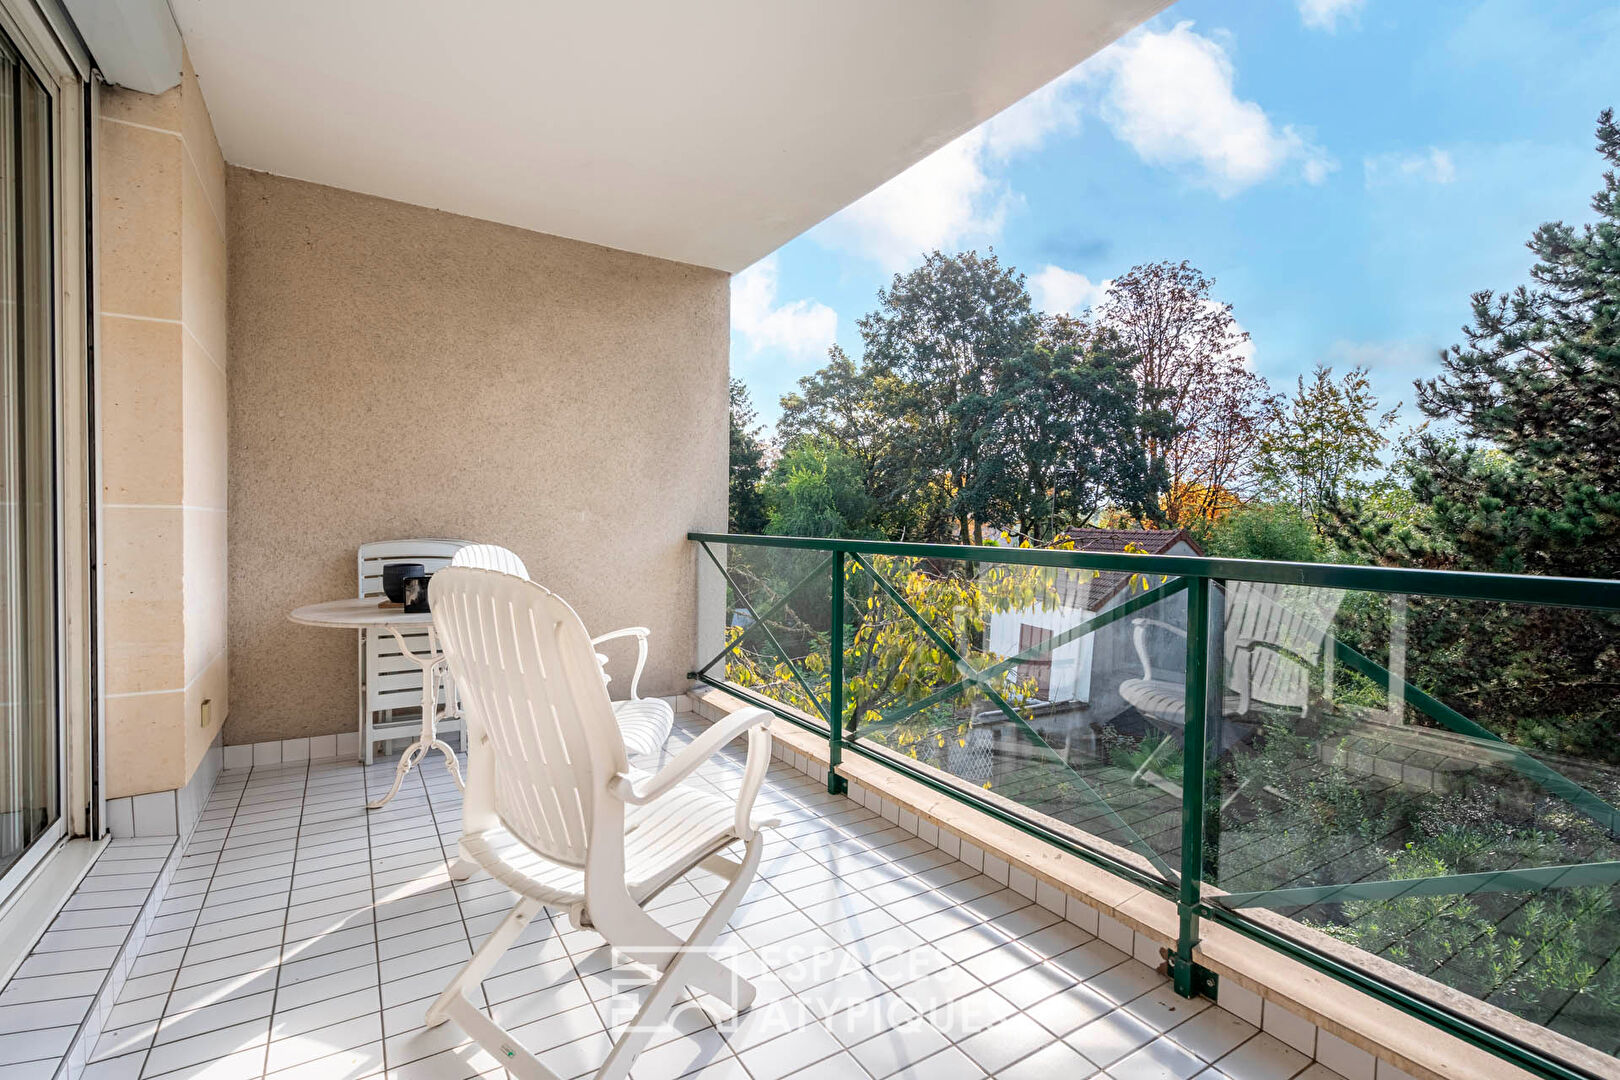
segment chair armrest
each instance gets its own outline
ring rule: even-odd
[[[595,645],[610,640],[631,636],[635,636],[644,639],[650,636],[650,629],[643,627],[627,627],[591,638],[591,643]]]
[[[749,747],[742,788],[738,801],[740,831],[746,827],[747,816],[763,779],[764,769],[768,766],[770,745],[768,726],[773,717],[765,709],[749,707],[734,712],[713,724],[683,749],[660,771],[638,784],[626,773],[616,774],[609,782],[609,791],[628,804],[640,805],[654,801],[692,774],[723,746],[745,732],[749,733]]]
[[[595,646],[607,641],[634,635],[638,640],[638,657],[630,687],[630,700],[639,700],[639,679],[643,671],[648,653],[648,641],[650,630],[644,627],[627,627],[592,638],[590,643]]]

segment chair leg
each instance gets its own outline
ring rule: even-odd
[[[661,977],[592,1080],[624,1080],[636,1058],[663,1023],[682,988],[689,985],[710,992],[740,1011],[751,1006],[756,992],[754,986],[704,952],[719,935],[742,900],[757,871],[763,847],[763,834],[756,833],[750,841],[738,872],[688,938],[658,960],[646,960],[663,969]],[[632,957],[647,957],[647,953],[609,941]],[[646,921],[658,925],[649,915]]]
[[[456,997],[448,1007],[448,1014],[478,1045],[500,1061],[508,1076],[521,1080],[562,1080],[557,1075],[465,997]]]
[[[456,974],[441,994],[429,1007],[424,1021],[428,1027],[436,1026],[448,1018],[450,1005],[457,997],[464,997],[467,988],[477,986],[521,935],[542,906],[538,901],[526,897],[519,899],[503,920],[479,947],[467,964]]]

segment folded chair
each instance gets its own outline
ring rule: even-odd
[[[639,757],[656,753],[666,744],[674,724],[674,709],[668,702],[658,698],[640,699],[639,681],[647,659],[650,630],[643,627],[629,627],[592,638],[593,647],[612,640],[633,636],[638,640],[638,659],[631,679],[629,699],[612,703],[631,757]],[[505,547],[489,544],[471,544],[456,552],[451,564],[493,570],[531,580],[525,565],[519,556]],[[598,660],[605,667],[608,658],[598,653]],[[610,678],[604,673],[604,682]]]
[[[421,705],[424,673],[421,665],[401,654],[399,641],[391,632],[359,631],[359,715],[360,759],[369,766],[374,760],[374,746],[379,741],[417,737],[424,726],[420,716],[396,721],[395,709],[418,710]],[[429,574],[451,564],[455,556],[468,545],[466,541],[440,538],[419,538],[366,543],[358,549],[359,598],[383,599],[382,570],[388,563],[407,562],[420,563]],[[454,706],[455,689],[442,679],[442,667],[425,675],[439,681],[434,693],[446,713],[437,723],[438,732],[460,731],[459,713]],[[409,650],[419,655],[432,653],[433,645],[426,627],[400,633]],[[455,775],[453,759],[446,758],[446,764]]]
[[[467,998],[546,904],[564,910],[576,926],[594,928],[619,953],[660,972],[656,983],[596,1074],[597,1080],[622,1080],[686,987],[706,991],[740,1012],[751,1005],[756,989],[708,952],[757,874],[766,823],[751,818],[770,758],[769,715],[760,709],[742,709],[706,730],[655,774],[632,773],[589,637],[571,606],[542,587],[506,573],[455,566],[435,575],[430,587],[434,624],[465,705],[470,744],[460,853],[518,894],[513,908],[427,1010],[428,1026],[452,1019],[519,1080],[559,1080],[538,1059]],[[699,867],[729,881],[684,941],[646,913],[646,903],[684,874]],[[726,744],[745,732],[749,743],[740,789],[734,801],[682,782]],[[721,853],[738,841],[744,846],[740,862]]]

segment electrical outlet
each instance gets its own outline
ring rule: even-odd
[[[206,728],[210,726],[211,722],[211,699],[202,699],[200,710],[200,723],[202,727]]]

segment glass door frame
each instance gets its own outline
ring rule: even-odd
[[[93,358],[89,213],[93,188],[90,150],[95,108],[89,56],[70,20],[54,1],[0,0],[0,31],[50,97],[51,178],[51,358],[55,581],[54,704],[58,752],[57,819],[0,878],[0,916],[25,882],[71,837],[99,838],[104,832],[105,807],[100,762],[101,731],[98,564],[101,550],[95,529],[99,471],[94,435],[95,376]]]

